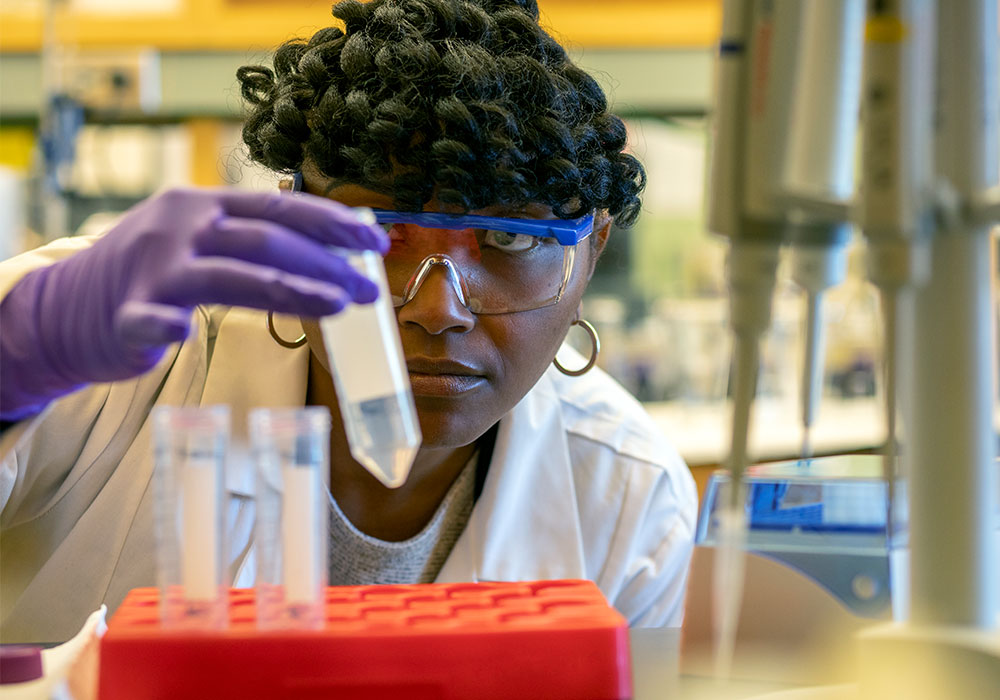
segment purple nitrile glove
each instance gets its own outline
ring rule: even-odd
[[[339,312],[349,301],[370,302],[378,295],[376,286],[325,246],[387,250],[389,242],[381,229],[360,223],[350,208],[324,198],[218,190],[173,189],[145,201],[130,209],[119,223],[91,247],[49,266],[30,272],[0,302],[0,420],[19,420],[39,412],[52,400],[88,383],[128,379],[151,369],[163,355],[167,345],[186,338],[192,308],[199,304],[237,305],[315,318]]]

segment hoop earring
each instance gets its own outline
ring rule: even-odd
[[[288,341],[279,336],[273,326],[273,311],[268,311],[265,323],[267,329],[273,340],[281,346],[286,348],[293,349],[299,348],[305,344],[307,339],[304,332],[299,338],[294,341]]]
[[[579,325],[589,335],[592,345],[592,353],[586,364],[582,368],[575,370],[570,370],[561,365],[556,357],[552,361],[557,370],[567,376],[579,376],[584,374],[594,367],[600,351],[600,340],[597,331],[588,321],[581,319],[575,319],[571,325]]]

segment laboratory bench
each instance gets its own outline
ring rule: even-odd
[[[724,464],[730,448],[731,403],[725,401],[676,401],[650,402],[642,404],[661,431],[667,436],[689,467],[695,480],[700,499],[712,474]],[[874,397],[842,399],[824,397],[811,433],[812,457],[850,453],[871,453],[881,449],[886,437],[885,421],[881,406]],[[800,459],[802,446],[801,407],[795,399],[763,397],[755,401],[750,428],[749,453],[751,461],[756,463]]]
[[[676,401],[648,402],[642,405],[690,466],[713,466],[723,463],[730,447],[731,404],[726,401]],[[885,439],[885,420],[881,403],[874,397],[839,399],[824,397],[810,434],[813,455],[852,453],[870,449],[882,445]],[[752,461],[774,461],[798,458],[802,447],[801,407],[796,398],[764,398],[755,400],[750,428],[749,448]]]

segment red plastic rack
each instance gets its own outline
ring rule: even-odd
[[[591,581],[562,580],[554,581],[330,587],[326,592],[326,628],[314,631],[258,630],[253,589],[230,589],[229,626],[224,630],[188,631],[162,629],[159,619],[159,591],[154,588],[133,589],[113,616],[101,643],[100,700],[176,700],[182,698],[308,700],[323,698],[362,698],[373,700],[621,700],[632,696],[627,624]]]

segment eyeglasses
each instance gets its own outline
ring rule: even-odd
[[[499,314],[537,309],[557,303],[562,297],[573,272],[577,245],[593,232],[593,214],[571,220],[557,219],[548,220],[444,214],[435,212],[405,212],[373,210],[377,222],[385,228],[390,238],[390,248],[384,259],[393,304],[398,308],[411,301],[425,280],[437,269],[443,273],[462,304],[475,314]]]
[[[436,270],[443,272],[462,304],[475,314],[501,314],[542,308],[559,302],[573,273],[577,245],[593,233],[593,213],[574,219],[536,219],[444,214],[436,212],[404,212],[374,209],[375,220],[388,232],[392,246],[384,259],[393,305],[398,308],[411,301],[425,280]],[[289,190],[300,193],[303,185],[301,173],[294,173]]]

